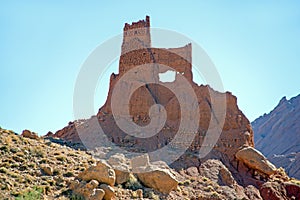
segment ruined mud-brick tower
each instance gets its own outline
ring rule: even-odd
[[[172,69],[172,71],[176,72],[175,81],[177,76],[184,76],[193,86],[192,75],[192,47],[190,43],[182,47],[174,48],[154,48],[151,44],[150,21],[150,17],[147,15],[145,20],[140,20],[131,24],[126,23],[123,29],[123,41],[121,49],[122,50],[119,63],[119,74],[112,74],[110,81],[110,88],[107,101],[102,110],[111,114],[111,97],[114,86],[122,76],[132,69],[136,70],[136,67],[146,64],[159,64],[164,65]],[[174,113],[169,115],[169,119],[177,120],[180,119],[180,108],[175,100],[169,101],[175,96],[167,89],[159,85],[159,73],[163,73],[168,70],[161,68],[153,68],[152,72],[146,75],[145,71],[135,72],[137,75],[141,74],[145,77],[152,77],[156,80],[158,84],[147,84],[136,91],[131,98],[131,102],[129,106],[130,114],[136,119],[141,119],[145,121],[149,118],[149,108],[154,104],[160,104],[166,106],[168,104],[173,106],[168,113]]]
[[[192,45],[188,44],[182,47],[172,48],[158,48],[152,47],[151,41],[150,22],[150,17],[146,15],[146,19],[131,23],[131,24],[126,23],[123,29],[123,40],[119,64],[119,74],[112,74],[110,80],[109,94],[105,105],[99,111],[98,116],[101,120],[112,115],[112,108],[111,103],[115,85],[126,75],[131,74],[130,76],[143,77],[138,79],[141,83],[146,83],[134,91],[128,104],[123,103],[114,104],[114,110],[128,109],[133,122],[141,126],[147,126],[151,121],[149,114],[150,108],[155,104],[159,104],[163,106],[166,111],[167,119],[165,125],[156,135],[149,138],[134,138],[119,129],[117,125],[113,124],[113,134],[110,136],[115,143],[122,145],[131,145],[131,140],[135,149],[143,149],[148,151],[152,151],[169,143],[177,132],[182,118],[189,119],[192,112],[188,110],[181,111],[181,108],[178,99],[172,91],[162,84],[159,78],[160,73],[164,73],[170,70],[175,72],[175,78],[173,82],[164,84],[173,84],[180,81],[179,76],[183,76],[191,86],[196,86],[192,79]],[[128,83],[123,86],[124,91],[128,91],[128,87],[133,83]],[[177,91],[186,89],[183,85],[180,85]],[[156,83],[148,83],[149,77]],[[122,114],[116,116],[114,112],[114,117],[123,118]],[[148,70],[143,69],[138,66],[146,67]],[[106,130],[106,132],[111,132],[111,130]],[[129,143],[127,138],[131,138]],[[167,67],[160,67],[162,65]]]
[[[141,20],[137,22],[133,22],[131,25],[127,23],[125,25],[123,29],[123,37],[122,52],[125,53],[135,49],[151,48],[150,24],[150,20],[149,16],[146,16],[146,20]]]
[[[253,133],[249,121],[239,109],[237,106],[236,98],[230,93],[223,94],[213,90],[208,86],[199,86],[193,82],[192,69],[192,45],[188,44],[182,47],[174,48],[156,48],[152,47],[153,37],[151,40],[150,23],[150,18],[147,16],[145,20],[141,20],[130,24],[126,23],[124,27],[122,50],[119,63],[119,74],[111,74],[109,92],[106,103],[99,111],[97,116],[103,121],[103,127],[107,127],[104,131],[111,134],[110,136],[115,143],[122,145],[131,145],[137,149],[142,148],[151,151],[161,147],[169,143],[176,134],[180,123],[180,118],[188,118],[189,112],[187,109],[183,114],[180,109],[180,105],[174,93],[159,84],[146,84],[137,89],[132,95],[128,105],[116,105],[122,108],[129,108],[130,115],[135,123],[142,126],[147,125],[151,120],[149,116],[149,111],[152,105],[159,104],[165,108],[167,115],[167,119],[165,125],[161,131],[156,135],[146,139],[130,137],[115,124],[112,115],[111,100],[114,87],[118,82],[129,70],[133,70],[136,75],[142,74],[144,77],[151,76],[158,80],[159,73],[164,73],[163,69],[158,69],[161,71],[153,71],[153,73],[145,74],[145,71],[138,71],[136,66],[147,64],[162,64],[170,67],[176,72],[175,83],[180,78],[177,76],[184,76],[193,88],[197,96],[200,113],[199,129],[193,143],[189,151],[196,152],[201,148],[212,118],[213,119],[220,115],[212,109],[211,93],[215,96],[215,103],[223,99],[223,95],[226,95],[226,118],[224,126],[221,124],[223,131],[212,153],[216,157],[226,157],[225,161],[234,160],[234,153],[242,146],[246,144],[253,146]],[[109,122],[109,126],[104,125]]]
[[[151,44],[150,23],[150,17],[146,15],[146,19],[135,22],[131,24],[126,23],[124,27],[123,32],[122,54],[120,58],[119,69],[120,75],[123,75],[127,70],[131,69],[136,66],[149,63],[157,63],[165,65],[173,68],[176,72],[180,73],[186,77],[188,81],[192,82],[192,67],[191,63],[192,59],[192,48],[191,44],[187,44],[186,46],[177,48],[171,48],[167,49],[163,48],[153,48]]]

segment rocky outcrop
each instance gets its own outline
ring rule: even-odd
[[[104,190],[105,193],[103,198],[105,199],[103,200],[111,200],[115,198],[115,192],[114,188],[110,186],[105,184],[101,184],[100,187],[103,191]]]
[[[300,94],[299,96],[294,97],[289,100],[286,99],[286,97],[282,98],[277,106],[271,112],[260,117],[252,122],[253,129],[255,133],[254,137],[255,143],[256,148],[260,151],[273,163],[278,167],[283,167],[289,175],[296,178],[300,179],[300,155],[299,157],[300,147],[299,145],[300,141],[300,127],[299,123],[300,117]]]
[[[180,199],[242,199],[249,200],[261,198],[258,188],[260,189],[265,199],[270,199],[274,193],[280,198],[295,199],[299,198],[300,190],[300,182],[294,179],[290,179],[284,172],[284,170],[280,169],[266,181],[262,181],[259,187],[249,184],[245,186],[240,185],[236,180],[235,171],[231,172],[227,168],[220,160],[209,160],[203,161],[199,167],[191,167],[177,171],[173,170],[163,162],[150,162],[147,156],[143,156],[138,158],[133,159],[134,173],[127,159],[121,154],[112,155],[108,148],[102,150],[108,154],[106,160],[110,160],[111,163],[121,162],[117,166],[127,166],[131,172],[127,181],[121,184],[109,185],[93,179],[106,174],[94,173],[92,169],[102,171],[91,167],[97,167],[97,161],[91,156],[91,152],[72,149],[64,145],[54,143],[47,139],[33,139],[25,138],[11,131],[0,129],[0,199],[13,199],[17,198],[24,199],[29,195],[36,194],[40,195],[42,199],[84,199],[82,198],[98,200],[105,199],[135,199],[139,198],[150,199],[165,199],[169,200]],[[152,179],[151,176],[157,176],[154,172],[144,184],[138,179],[138,175],[143,169],[147,172],[151,172],[157,170],[164,172],[163,176],[168,178],[172,177],[178,182],[177,187],[172,190],[167,194],[163,194],[157,189],[149,188],[144,185],[147,181],[156,181],[158,187],[167,188],[164,184],[164,179]],[[87,178],[85,181],[77,177],[86,171],[92,172],[93,176]],[[113,167],[103,161],[105,165],[102,167],[111,170]],[[239,168],[244,164],[240,163]],[[148,178],[146,175],[144,179]]]
[[[260,189],[261,197],[262,195],[263,199],[274,200],[286,200],[288,199],[286,193],[286,192],[282,184],[278,183],[272,183],[268,182],[264,184],[263,184],[261,188]]]
[[[74,192],[73,193],[83,197],[86,199],[93,199],[97,200],[102,199],[107,200],[111,200],[115,198],[115,191],[113,187],[115,184],[116,177],[115,172],[112,168],[106,161],[102,160],[103,161],[98,161],[96,165],[92,166],[80,173],[79,174],[77,178],[80,180],[76,180],[70,185],[70,189]]]
[[[85,181],[96,180],[101,183],[104,183],[113,186],[115,183],[116,178],[115,173],[111,166],[109,165],[104,161],[98,161],[96,165],[97,166],[92,166],[87,169],[79,174],[78,177],[79,178]]]
[[[97,189],[99,182],[95,180],[91,180],[90,182],[81,182],[77,181],[73,182],[70,186],[70,188],[73,192],[76,195],[82,199],[82,198],[90,200],[102,200],[105,195],[105,191],[102,189]]]
[[[116,184],[123,184],[130,181],[131,177],[135,179],[134,175],[146,186],[154,189],[165,194],[168,194],[177,187],[178,181],[176,178],[176,172],[170,168],[167,164],[161,161],[158,161],[150,164],[148,155],[141,156],[132,160],[135,162],[128,165],[127,161],[128,162],[122,154],[116,154],[111,156],[107,161],[112,165],[110,165],[103,160],[102,161],[98,161],[96,165],[92,166],[80,173],[79,172],[78,179],[83,180],[83,184],[88,181],[94,180],[100,183],[105,183],[99,186],[105,191],[104,199],[111,199],[114,195],[114,189],[110,186],[114,186]],[[82,187],[86,189],[86,186]],[[82,181],[80,184],[82,185]]]
[[[217,183],[220,185],[233,187],[236,183],[231,173],[227,168],[221,161],[212,159],[204,162],[199,168],[200,175],[204,176]]]
[[[248,185],[244,190],[245,193],[247,197],[251,200],[262,200],[262,198],[260,194],[259,190],[252,185]]]
[[[29,130],[23,130],[22,134],[20,134],[24,137],[32,139],[38,139],[39,137],[36,133],[32,132]]]
[[[112,155],[108,160],[108,163],[111,165],[115,172],[116,176],[116,184],[122,184],[128,181],[131,171],[130,163],[127,160],[123,154],[114,154],[116,155]]]
[[[135,171],[138,178],[144,185],[148,187],[153,188],[165,194],[169,194],[172,190],[176,189],[178,184],[178,181],[176,177],[176,172],[171,169],[167,164],[161,161],[155,162],[150,164],[149,162],[149,158],[147,156],[143,156],[144,159],[139,159],[145,161],[143,165],[138,165],[139,167]]]
[[[269,176],[275,173],[276,171],[276,167],[266,159],[267,158],[263,155],[257,150],[251,147],[247,147],[240,150],[236,153],[236,158],[240,161],[244,162],[250,168],[258,171]]]
[[[287,183],[284,183],[286,191],[287,196],[291,198],[298,199],[300,199],[300,185],[298,184],[293,183],[289,182],[285,182]]]
[[[191,187],[200,189],[202,194],[198,196],[204,198],[206,196],[205,192],[209,192],[218,193],[218,195],[213,195],[219,199],[250,199],[261,200],[262,198],[259,191],[255,186],[251,185],[244,187],[238,184],[231,172],[228,169],[220,160],[213,159],[209,159],[202,163],[199,167],[199,169],[192,167],[179,172],[183,177],[182,179],[184,180],[182,184],[187,187]],[[193,180],[191,184],[187,182],[192,178]]]
[[[265,199],[276,200],[283,200],[296,199],[300,199],[300,186],[296,184],[289,182],[267,182],[263,184],[260,189],[261,196]]]
[[[139,173],[137,174],[138,178],[144,185],[148,187],[153,188],[163,193],[167,194],[171,192],[173,190],[177,188],[178,182],[173,175],[166,170],[156,169],[155,170],[148,172],[143,173]]]
[[[31,195],[39,192],[41,196],[40,199],[67,199],[69,198],[59,196],[65,191],[68,190],[68,186],[73,179],[88,165],[91,165],[97,161],[86,152],[78,150],[54,143],[47,139],[33,139],[24,137],[12,131],[4,130],[0,128],[0,199],[39,199],[39,197]]]

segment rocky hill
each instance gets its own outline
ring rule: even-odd
[[[13,199],[16,197],[20,199],[26,196],[40,197],[35,199],[40,199],[50,197],[64,199],[69,199],[64,195],[68,195],[67,186],[73,178],[90,165],[96,162],[94,158],[86,152],[78,150],[75,150],[67,146],[51,142],[49,139],[43,139],[34,134],[29,131],[25,131],[24,137],[17,134],[12,131],[1,129],[0,130],[0,199]]]
[[[285,199],[293,196],[299,199],[300,184],[297,180],[291,179],[286,176],[283,171],[278,170],[266,183],[262,185],[260,191],[255,187],[251,185],[244,187],[237,183],[232,174],[222,162],[214,159],[210,159],[204,162],[198,167],[191,167],[177,171],[175,171],[162,162],[150,163],[147,156],[142,158],[148,167],[154,168],[152,171],[144,173],[134,173],[130,171],[130,165],[126,160],[125,156],[121,154],[109,155],[109,148],[104,148],[100,151],[110,159],[98,159],[93,156],[93,152],[87,151],[75,150],[71,144],[57,138],[41,138],[29,131],[24,131],[22,136],[11,131],[0,128],[0,199],[36,199],[59,199],[63,200],[72,199],[161,199],[213,199],[263,199],[271,199],[269,194],[276,195]]]
[[[255,133],[254,137],[256,148],[269,158],[277,167],[283,167],[289,175],[299,179],[300,177],[300,123],[299,125],[300,117],[300,95],[299,95],[288,100],[284,96],[279,103],[271,112],[260,117],[253,122],[252,121],[252,126]]]

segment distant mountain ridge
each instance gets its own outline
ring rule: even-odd
[[[277,167],[284,167],[286,171],[289,175],[299,179],[300,177],[300,95],[299,95],[288,100],[284,96],[280,101],[278,105],[269,113],[262,116],[258,118],[252,122],[252,126],[254,131],[254,135],[255,147],[271,160]]]

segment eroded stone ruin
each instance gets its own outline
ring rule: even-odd
[[[181,117],[185,117],[186,114],[180,110],[180,105],[174,93],[167,88],[159,84],[146,84],[138,88],[132,95],[129,102],[129,111],[134,123],[141,126],[145,126],[150,123],[149,110],[153,104],[160,104],[165,108],[167,116],[166,122],[161,130],[154,136],[147,138],[141,138],[130,136],[120,129],[116,123],[113,115],[111,106],[113,89],[118,82],[125,74],[139,66],[146,64],[150,64],[154,65],[159,64],[171,67],[176,73],[175,83],[177,80],[178,76],[184,76],[191,86],[196,94],[200,117],[198,129],[196,133],[185,133],[187,137],[195,136],[192,143],[186,152],[177,160],[170,165],[176,169],[187,168],[191,166],[198,166],[206,160],[212,158],[220,159],[233,173],[241,184],[253,183],[256,184],[249,167],[242,162],[238,161],[235,155],[239,150],[245,147],[254,147],[253,138],[253,132],[249,121],[237,106],[237,98],[229,92],[223,93],[214,90],[208,85],[199,85],[193,82],[192,65],[192,44],[187,44],[182,47],[168,49],[164,48],[156,48],[151,46],[150,21],[148,15],[145,20],[141,20],[131,24],[125,24],[123,37],[122,52],[119,63],[119,74],[112,74],[110,78],[110,85],[107,100],[104,106],[99,109],[97,115],[88,120],[82,120],[70,122],[68,126],[56,132],[54,136],[74,142],[82,142],[77,132],[78,128],[90,130],[86,132],[95,132],[97,127],[93,127],[89,122],[96,117],[104,132],[111,142],[128,151],[141,152],[152,152],[169,144],[177,133],[179,126]],[[226,114],[224,124],[220,124],[216,123],[215,126],[220,126],[222,132],[216,144],[206,144],[207,147],[211,147],[212,151],[205,158],[199,159],[199,151],[207,134],[210,122],[217,114],[212,106],[211,96],[214,96],[217,100],[225,96],[226,102]],[[146,77],[150,77],[159,82],[159,73],[166,72],[165,68],[154,68],[150,73],[140,70],[135,71],[137,75],[142,74]]]

